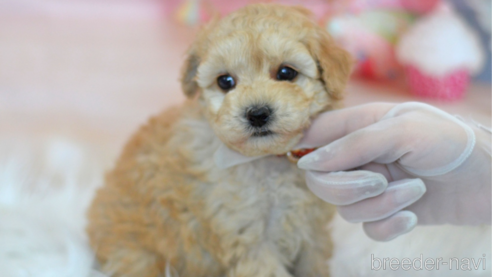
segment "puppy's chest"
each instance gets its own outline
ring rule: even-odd
[[[308,191],[304,183],[304,173],[283,158],[271,157],[236,167],[213,185],[207,196],[207,213],[213,218],[214,228],[218,232],[224,232],[218,236],[229,236],[233,234],[251,241],[271,241],[283,254],[294,257],[302,240],[309,239],[309,215],[317,206],[312,194]]]

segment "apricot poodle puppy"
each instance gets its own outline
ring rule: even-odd
[[[202,29],[189,51],[182,73],[182,88],[188,99],[182,106],[167,110],[153,118],[134,135],[124,149],[114,168],[107,176],[105,184],[98,192],[89,211],[88,235],[102,270],[114,276],[153,277],[170,275],[184,277],[316,277],[329,275],[327,263],[332,247],[326,226],[333,214],[333,208],[313,195],[306,187],[303,172],[285,156],[301,138],[313,118],[321,112],[340,107],[352,60],[311,17],[310,13],[302,8],[268,4],[258,4],[245,7],[220,20],[214,20]],[[268,156],[222,170],[214,162],[214,154],[222,144],[247,156]]]

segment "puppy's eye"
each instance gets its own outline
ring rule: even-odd
[[[220,88],[225,91],[227,91],[232,89],[235,87],[236,83],[235,79],[232,76],[228,75],[222,75],[217,78],[217,83]]]
[[[295,70],[291,68],[286,66],[282,66],[278,71],[276,76],[277,80],[282,81],[292,81],[297,76],[298,72]]]

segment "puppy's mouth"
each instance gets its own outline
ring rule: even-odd
[[[254,137],[265,137],[270,136],[274,134],[274,132],[270,130],[257,130],[253,131],[253,132],[251,136]]]

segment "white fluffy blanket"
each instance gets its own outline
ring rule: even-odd
[[[95,277],[104,276],[93,270],[94,259],[83,232],[85,223],[84,214],[96,187],[101,184],[103,165],[97,154],[90,147],[61,139],[54,138],[42,141],[21,140],[15,139],[1,141],[0,148],[0,277]]]

